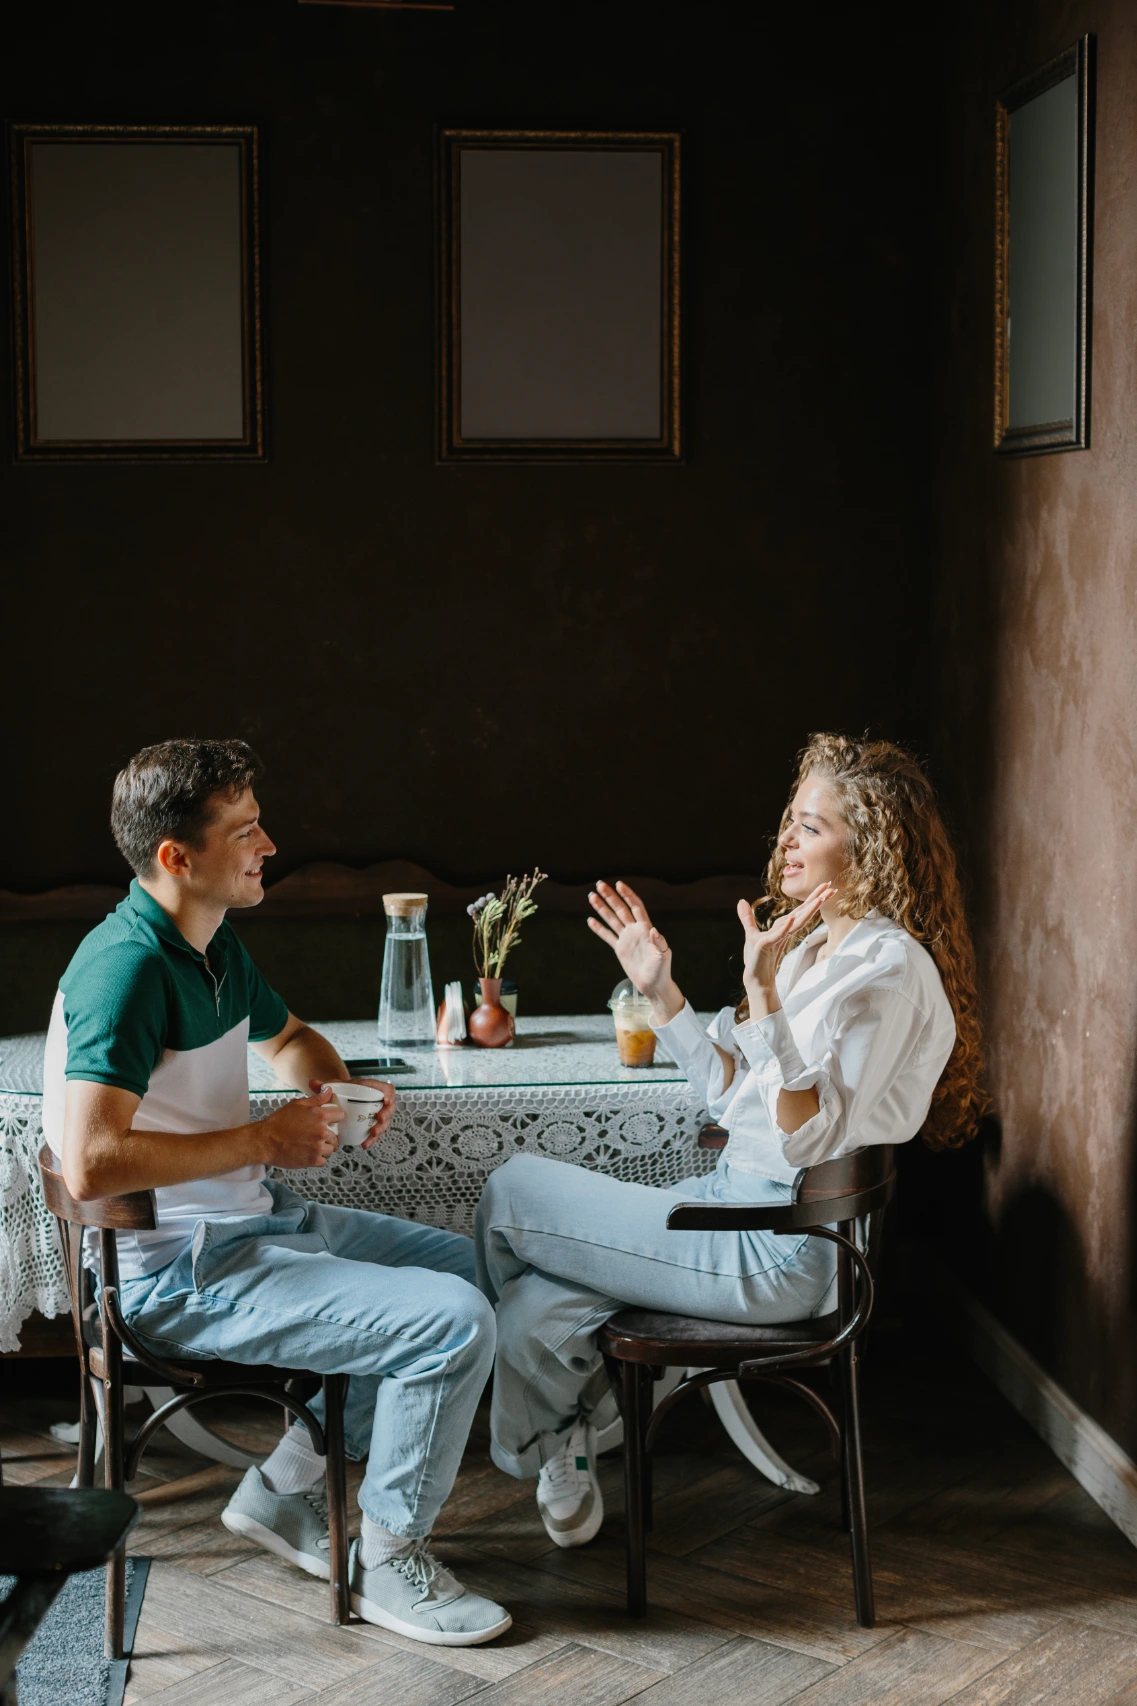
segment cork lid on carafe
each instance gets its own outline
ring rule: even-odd
[[[382,895],[385,914],[392,917],[406,917],[426,907],[430,896],[423,892],[395,892]]]

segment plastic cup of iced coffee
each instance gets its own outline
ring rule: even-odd
[[[607,1004],[613,1015],[620,1063],[628,1067],[649,1067],[653,1064],[656,1038],[650,1024],[651,1002],[627,979],[618,984]]]

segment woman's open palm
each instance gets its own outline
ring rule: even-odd
[[[774,989],[776,973],[794,935],[817,917],[823,904],[838,894],[833,884],[821,883],[806,900],[792,911],[779,917],[764,931],[758,926],[752,906],[743,899],[738,902],[737,911],[745,934],[743,974],[748,991],[752,982],[768,990]]]
[[[653,998],[670,985],[672,952],[664,937],[652,924],[643,902],[628,885],[618,881],[615,887],[601,881],[588,898],[597,916],[588,920],[589,926],[595,934],[613,948],[627,976],[646,997]]]

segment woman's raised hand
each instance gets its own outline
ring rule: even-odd
[[[680,1010],[684,1002],[671,976],[672,952],[664,937],[652,924],[643,902],[629,886],[620,881],[615,887],[601,881],[588,897],[596,916],[587,920],[592,931],[614,949],[622,967],[635,986],[659,1008]]]
[[[803,903],[791,912],[778,918],[765,930],[759,929],[751,903],[739,900],[737,911],[745,933],[743,978],[752,1017],[766,1016],[780,1007],[775,981],[777,970],[793,935],[817,916],[823,904],[837,894],[837,889],[828,882],[817,887]]]

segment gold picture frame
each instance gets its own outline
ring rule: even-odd
[[[995,178],[994,449],[1001,454],[1035,454],[1089,447],[1089,416],[1092,241],[1094,38],[1088,34],[1001,95],[996,101]],[[1021,183],[1013,178],[1012,141],[1016,118],[1023,137]],[[1024,306],[1014,311],[1022,330],[1012,353],[1012,296]]]
[[[677,463],[682,460],[680,377],[681,137],[678,131],[531,130],[464,128],[437,132],[437,457],[439,461],[555,462],[604,460]],[[546,245],[530,276],[548,281],[548,303],[539,300],[540,282],[525,296],[526,243],[549,210],[571,203],[572,232],[537,232],[535,246]],[[508,370],[514,393],[504,401],[492,395],[495,372]],[[568,202],[541,196],[541,174],[547,174],[554,191],[567,188]],[[496,270],[495,240],[513,264]],[[489,185],[473,206],[471,184]],[[495,276],[506,282],[500,302],[495,301]],[[596,221],[589,225],[589,196],[595,197]],[[565,257],[559,277],[550,257]],[[471,302],[478,303],[477,331]]]
[[[108,125],[15,123],[10,128],[16,462],[266,460],[261,304],[258,133],[255,125]],[[118,221],[115,242],[103,247],[125,273],[125,295],[154,305],[146,326],[135,338],[108,264],[94,286],[84,272],[84,257],[99,253],[99,220]],[[178,240],[186,247],[203,234],[206,275],[219,294],[217,303],[194,288],[181,290],[177,242],[164,253],[159,235],[147,235],[148,207],[168,233],[192,225]],[[191,219],[183,219],[181,197],[188,200]]]

